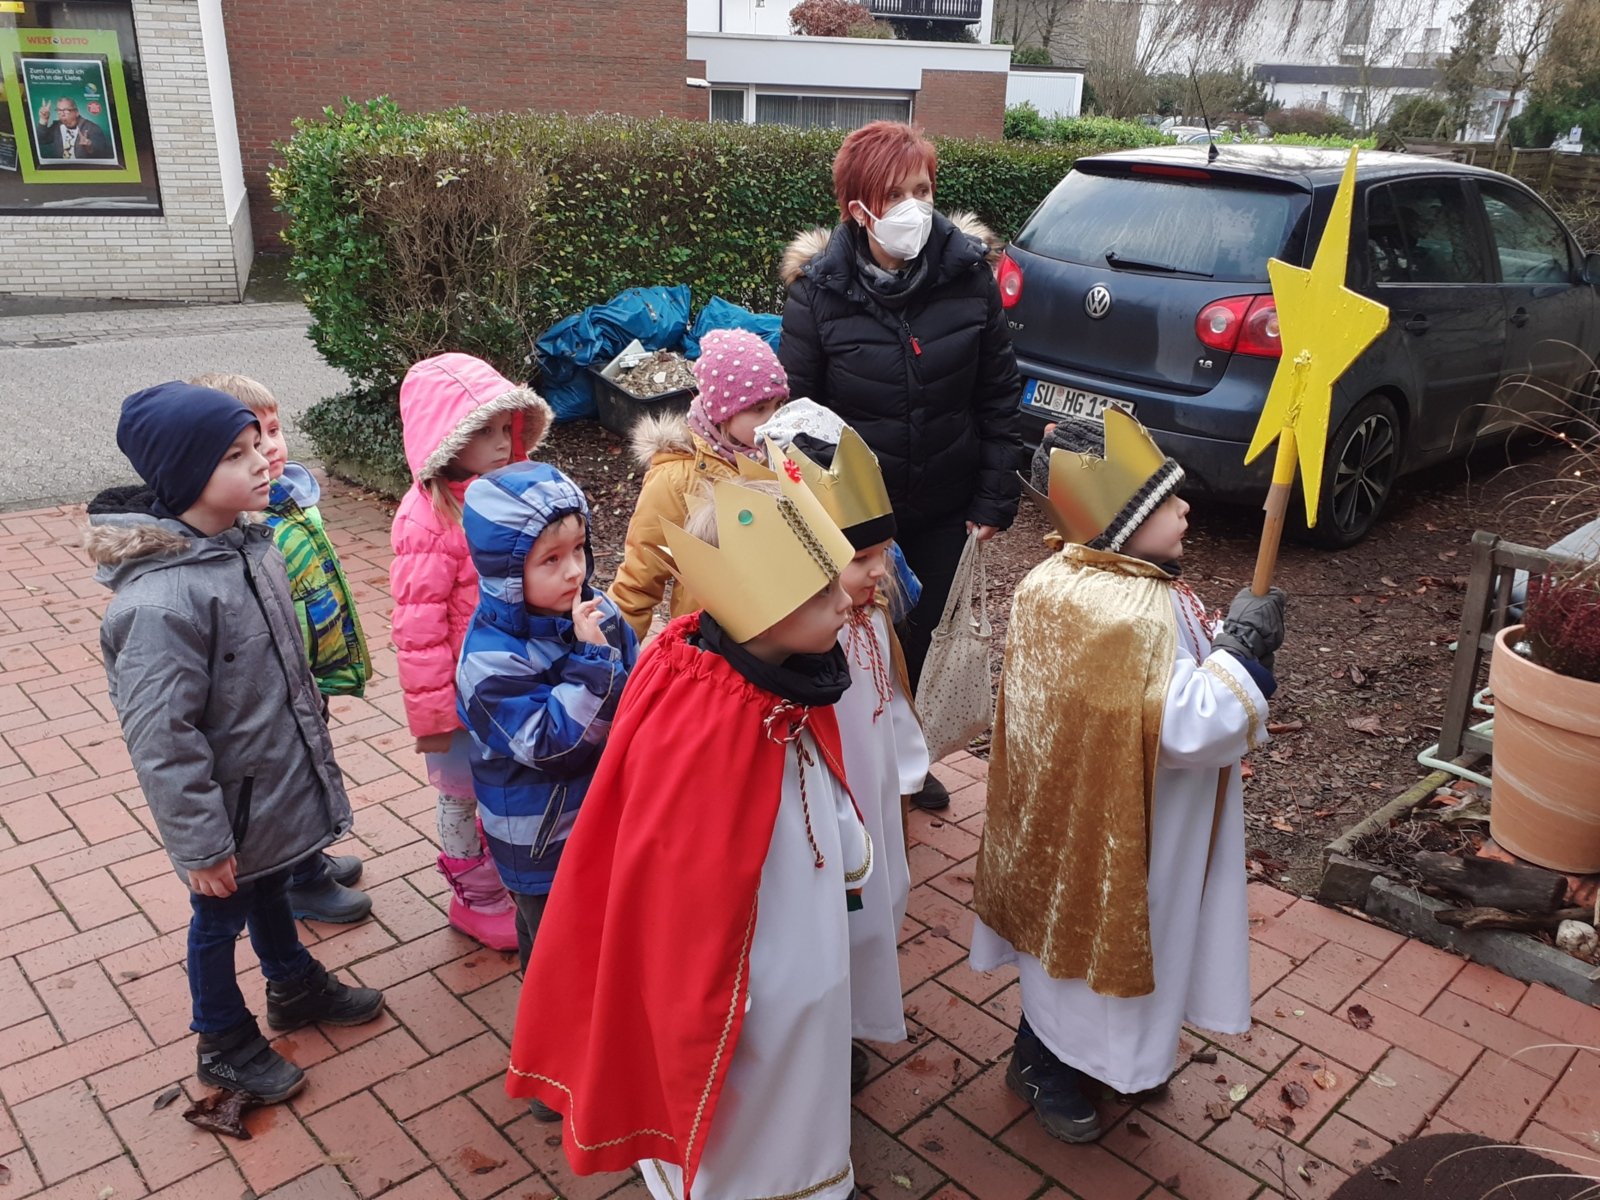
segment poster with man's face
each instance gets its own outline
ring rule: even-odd
[[[17,58],[25,105],[31,116],[31,136],[35,160],[40,169],[70,169],[79,164],[101,167],[122,165],[115,134],[116,119],[108,89],[106,65],[104,57],[23,57]]]

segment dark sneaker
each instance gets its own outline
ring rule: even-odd
[[[304,1087],[306,1077],[303,1070],[277,1053],[260,1033],[253,1016],[224,1034],[199,1036],[196,1077],[206,1086],[234,1092],[248,1093],[264,1103],[277,1103],[294,1096]]]
[[[860,1091],[867,1081],[870,1070],[870,1059],[865,1049],[857,1043],[852,1042],[851,1049],[851,1062],[850,1081],[852,1094]]]
[[[563,1119],[562,1114],[551,1108],[535,1097],[529,1101],[529,1110],[534,1120],[543,1123],[560,1123]]]
[[[370,988],[349,986],[339,981],[314,960],[311,969],[297,981],[286,983],[269,982],[267,989],[267,1023],[275,1030],[291,1030],[313,1023],[341,1026],[359,1025],[375,1019],[384,1009],[383,992]]]
[[[340,855],[324,854],[328,873],[334,881],[345,887],[353,887],[361,878],[364,867],[363,860],[357,855]]]
[[[1053,1137],[1067,1143],[1085,1143],[1097,1140],[1102,1132],[1097,1109],[1084,1095],[1081,1084],[1085,1078],[1081,1072],[1048,1056],[1030,1055],[1021,1046],[1013,1054],[1005,1076],[1011,1090],[1030,1105],[1043,1129]]]
[[[950,797],[947,788],[930,772],[926,776],[922,787],[910,797],[910,805],[924,811],[940,811],[949,807]]]
[[[287,893],[293,914],[296,918],[336,924],[359,922],[370,914],[372,903],[370,897],[363,892],[345,886],[332,874],[327,874],[316,884],[302,888],[289,888]],[[360,861],[351,857],[357,864],[356,875],[360,875]]]

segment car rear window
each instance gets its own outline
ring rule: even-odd
[[[1177,272],[1239,282],[1267,283],[1267,259],[1283,256],[1291,235],[1310,198],[1302,192],[1251,188],[1209,180],[1181,180],[1119,174],[1105,175],[1074,170],[1053,190],[1015,241],[1021,249],[1055,259],[1105,267],[1107,251],[1124,261],[1159,265]]]

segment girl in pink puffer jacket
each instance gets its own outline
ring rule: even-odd
[[[396,511],[391,533],[392,632],[409,728],[426,760],[429,783],[438,789],[439,868],[452,887],[449,924],[494,950],[515,950],[514,907],[481,840],[469,758],[470,739],[457,717],[455,675],[461,645],[478,599],[478,579],[461,526],[461,498],[468,484],[479,475],[527,457],[540,442],[553,417],[547,404],[533,390],[513,384],[482,360],[460,353],[446,353],[423,360],[410,367],[400,388],[399,403],[405,452],[415,482]]]

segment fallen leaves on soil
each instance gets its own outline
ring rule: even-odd
[[[1373,1023],[1373,1016],[1365,1006],[1358,1004],[1347,1007],[1347,1016],[1351,1025],[1360,1030],[1367,1030],[1371,1028]]]
[[[1227,1102],[1220,1100],[1214,1100],[1207,1103],[1206,1108],[1207,1115],[1214,1121],[1225,1121],[1231,1113],[1231,1107]]]
[[[173,1085],[158,1095],[153,1102],[152,1111],[156,1111],[165,1108],[177,1100],[183,1092],[179,1086]]]
[[[1332,1090],[1337,1084],[1338,1080],[1336,1075],[1324,1066],[1313,1074],[1313,1081],[1317,1087],[1323,1090]]]

